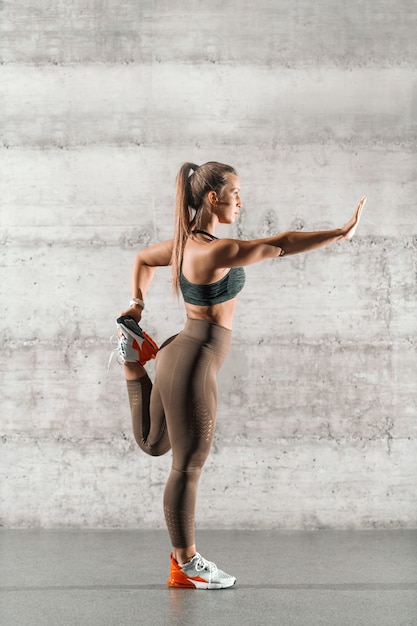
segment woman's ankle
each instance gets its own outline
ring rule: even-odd
[[[128,363],[124,363],[124,373],[126,380],[137,380],[147,375],[147,373],[144,367],[138,363],[126,362]]]
[[[183,549],[173,548],[172,552],[175,559],[179,565],[183,565],[190,561],[196,554],[196,549],[194,545]]]

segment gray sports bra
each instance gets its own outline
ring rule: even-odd
[[[180,288],[185,302],[196,305],[203,306],[209,306],[227,301],[232,299],[242,290],[245,283],[245,274],[244,270],[241,266],[240,268],[231,268],[227,274],[223,278],[218,281],[204,285],[194,284],[187,280],[183,273],[181,267],[180,274]],[[215,236],[200,230],[195,230],[194,233],[204,234],[213,239],[217,239]]]

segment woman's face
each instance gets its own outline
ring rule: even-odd
[[[239,213],[242,203],[240,197],[240,183],[238,177],[233,174],[228,174],[227,181],[213,210],[217,214],[220,224],[230,224],[234,223]]]

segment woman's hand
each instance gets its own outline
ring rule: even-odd
[[[365,195],[360,201],[353,216],[341,229],[342,233],[340,239],[351,239],[355,233],[357,227],[361,216],[361,213],[367,199]]]
[[[129,316],[133,318],[138,324],[140,320],[142,312],[143,309],[140,306],[136,305],[132,307],[131,307],[124,311],[120,313],[120,316]]]

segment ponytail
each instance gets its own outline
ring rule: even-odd
[[[192,230],[192,223],[193,217],[191,209],[192,202],[190,190],[189,178],[192,173],[199,167],[192,163],[184,163],[178,173],[176,180],[176,199],[173,249],[172,262],[172,277],[174,293],[178,296],[179,292],[180,271],[184,249],[186,241]]]

